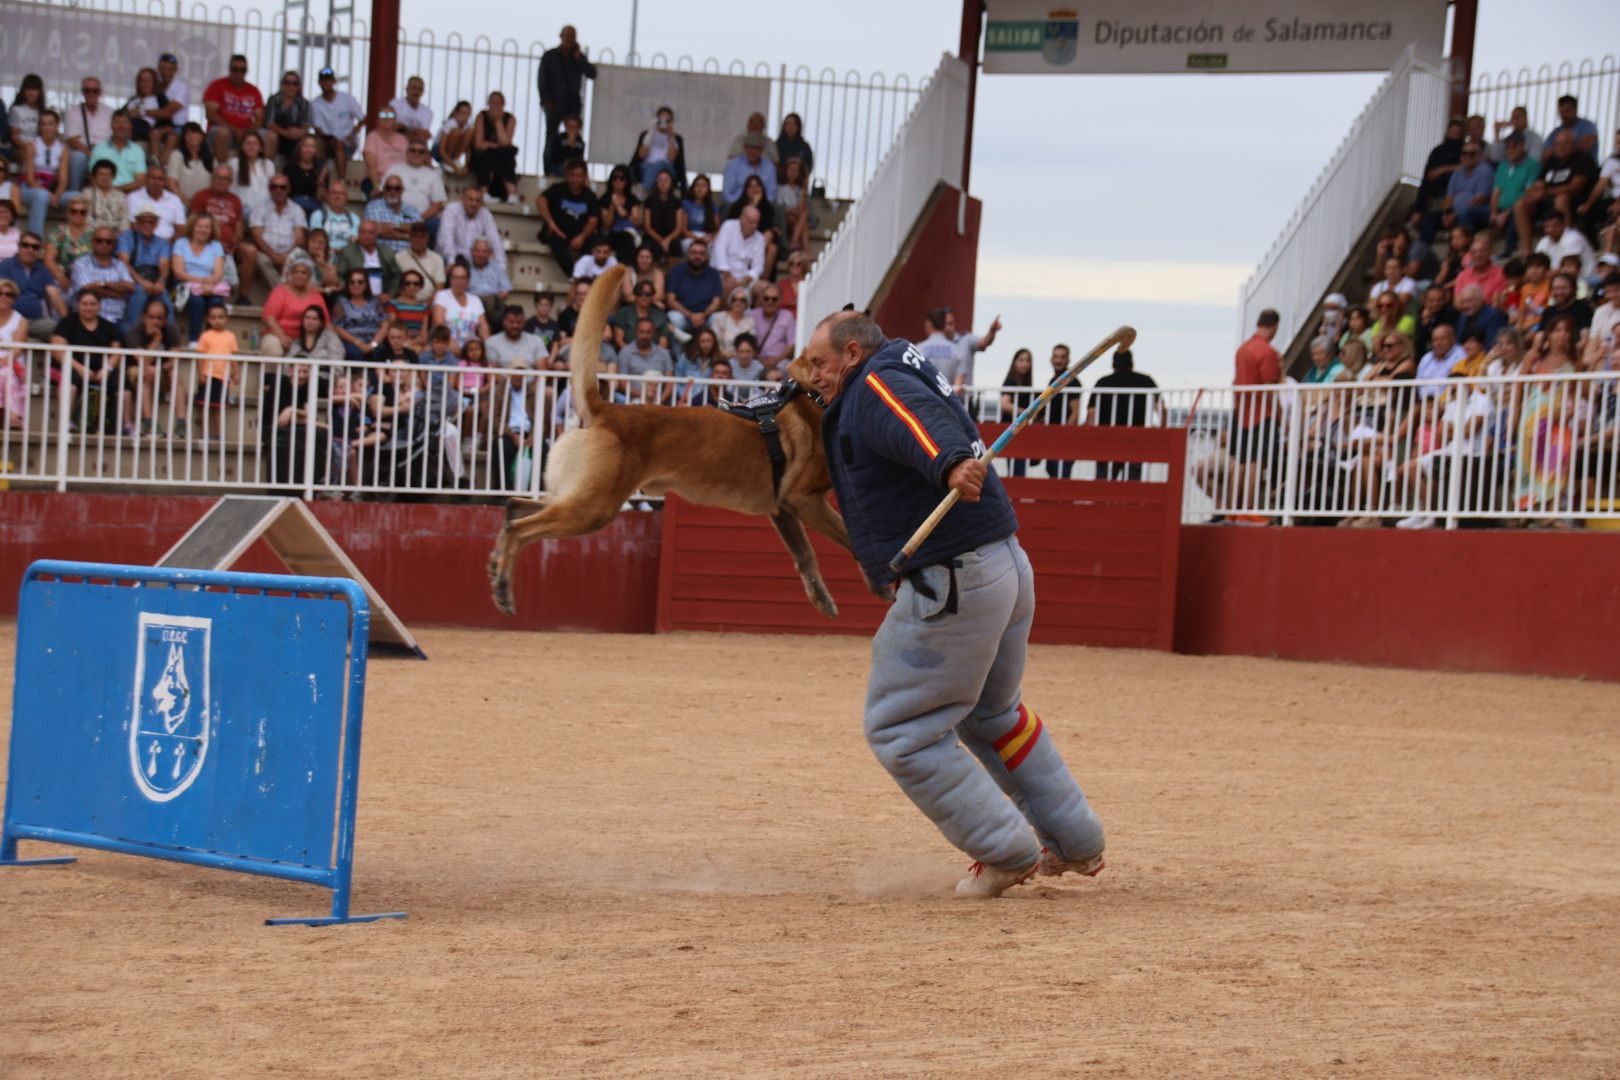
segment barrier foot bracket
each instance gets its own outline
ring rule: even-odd
[[[354,923],[368,923],[386,919],[407,919],[407,913],[401,911],[374,914],[339,916],[297,917],[265,919],[265,925],[273,926],[292,925],[324,926]]]
[[[14,859],[0,860],[0,867],[71,864],[78,861],[76,857],[70,856],[60,856],[56,857],[49,857],[26,859]]]

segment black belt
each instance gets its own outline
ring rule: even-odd
[[[948,591],[943,610],[948,614],[958,614],[959,592],[958,581],[956,572],[963,565],[959,559],[954,559],[932,565],[945,567],[948,571],[949,579]],[[918,594],[931,601],[938,599],[938,594],[926,581],[922,571],[929,567],[919,567],[908,570],[904,575]]]

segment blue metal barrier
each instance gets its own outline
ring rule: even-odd
[[[26,571],[19,604],[13,713],[3,825],[0,829],[0,866],[71,862],[71,858],[18,859],[19,839],[39,840],[173,860],[315,884],[333,890],[330,916],[266,920],[271,924],[325,925],[404,916],[402,912],[352,916],[349,909],[369,621],[366,595],[352,580],[42,561]]]

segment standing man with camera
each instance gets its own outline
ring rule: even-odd
[[[560,30],[559,44],[542,54],[538,76],[538,90],[546,124],[545,152],[549,156],[560,133],[564,119],[569,115],[583,117],[583,79],[596,77],[596,70],[577,41],[577,33],[573,25],[566,25]]]

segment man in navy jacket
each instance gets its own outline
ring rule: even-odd
[[[894,602],[875,638],[863,729],[871,748],[908,796],[974,864],[956,890],[963,896],[991,898],[1034,875],[1095,874],[1103,868],[1103,830],[1038,717],[1021,703],[1020,690],[1034,605],[1032,570],[1016,538],[1017,519],[998,477],[981,462],[977,427],[948,384],[912,343],[887,339],[867,316],[844,311],[820,323],[806,348],[811,384],[827,404],[821,428],[833,485],[857,558],[874,589],[894,591]],[[962,496],[897,579],[887,563],[950,488]]]

